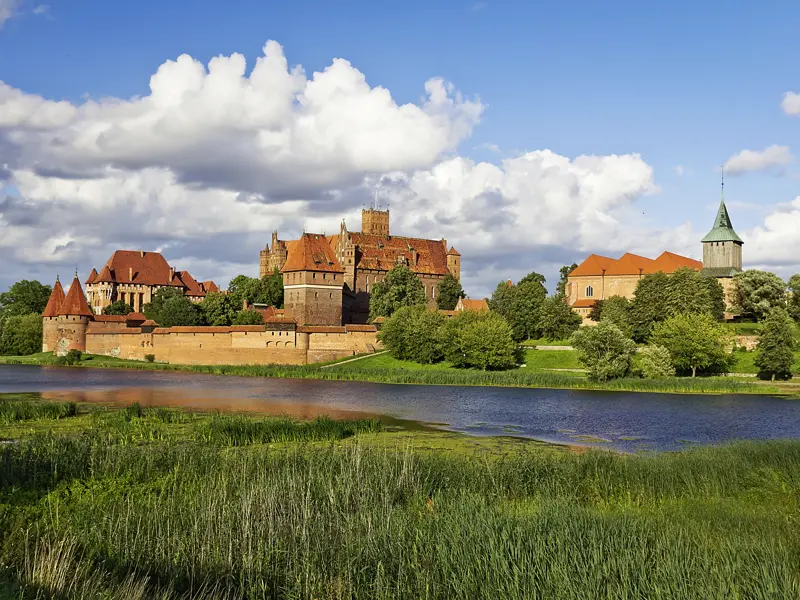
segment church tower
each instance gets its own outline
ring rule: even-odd
[[[724,200],[724,178],[721,186],[723,191],[721,201],[713,227],[705,237],[701,240],[703,245],[703,273],[716,278],[729,278],[742,270],[742,247],[744,243],[734,230]]]

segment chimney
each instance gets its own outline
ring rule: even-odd
[[[133,268],[131,267],[129,267],[129,281],[133,281]]]
[[[145,252],[142,250],[140,251],[140,255],[143,259],[145,255]]]
[[[173,280],[175,275],[175,271],[174,267],[171,266],[170,269],[169,279],[169,283],[172,283]]]

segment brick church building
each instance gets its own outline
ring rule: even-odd
[[[305,233],[297,240],[286,241],[278,239],[277,231],[273,233],[271,242],[260,252],[260,277],[270,274],[277,268],[283,274],[285,314],[301,324],[336,325],[352,323],[366,323],[368,318],[370,291],[397,264],[405,264],[418,276],[423,285],[428,304],[435,307],[437,287],[448,273],[460,280],[460,254],[452,247],[448,249],[446,240],[432,240],[390,235],[389,210],[382,211],[371,208],[362,210],[362,226],[360,232],[350,232],[343,220],[338,235],[328,235]]]

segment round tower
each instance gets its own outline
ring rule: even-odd
[[[65,299],[65,294],[58,278],[53,288],[50,297],[42,316],[43,320],[43,329],[42,352],[54,352],[58,339],[58,313]]]
[[[68,351],[74,349],[86,353],[86,334],[89,322],[93,319],[93,315],[89,307],[76,273],[75,277],[63,302],[57,313],[56,323],[57,329],[57,338],[54,349],[55,353],[60,356],[66,355]]]

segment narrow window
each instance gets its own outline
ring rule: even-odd
[[[585,292],[586,297],[588,298],[593,297],[593,287],[591,286],[587,286]]]

